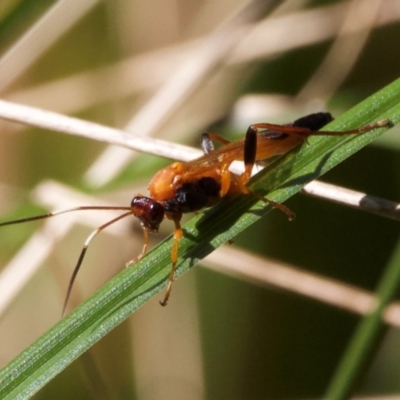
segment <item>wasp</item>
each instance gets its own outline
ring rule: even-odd
[[[312,135],[328,135],[335,136],[364,133],[377,128],[392,125],[389,120],[381,120],[359,128],[341,132],[320,130],[333,119],[332,114],[320,112],[311,114],[284,125],[265,123],[257,123],[249,126],[243,139],[231,142],[215,133],[204,133],[201,138],[201,145],[205,155],[188,162],[176,162],[157,172],[148,185],[149,196],[137,195],[132,199],[130,206],[120,207],[82,206],[1,223],[0,226],[15,224],[47,218],[69,212],[81,210],[122,210],[126,212],[100,226],[88,236],[84,244],[70,279],[63,307],[63,316],[66,309],[73,285],[89,245],[95,236],[107,227],[128,216],[132,215],[138,218],[143,230],[144,240],[141,252],[137,257],[129,262],[127,266],[140,260],[146,253],[149,240],[149,233],[157,233],[162,222],[167,218],[174,223],[173,242],[171,253],[171,268],[164,297],[160,304],[165,307],[170,296],[179,252],[179,241],[184,235],[180,221],[184,213],[196,212],[216,204],[224,197],[239,194],[250,195],[285,213],[291,221],[296,215],[284,205],[268,199],[250,190],[247,185],[256,162],[281,155],[303,143]],[[244,162],[244,172],[240,175],[235,174],[229,170],[230,165],[237,160]],[[214,148],[214,141],[221,144],[219,148]]]

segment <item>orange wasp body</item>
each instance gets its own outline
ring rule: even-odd
[[[135,215],[140,221],[144,234],[144,243],[141,253],[131,263],[139,260],[146,252],[148,244],[148,232],[157,232],[162,221],[166,218],[171,220],[175,223],[174,239],[171,255],[172,266],[168,281],[165,297],[160,303],[166,305],[170,295],[178,256],[179,239],[184,235],[180,223],[183,213],[194,212],[215,205],[225,196],[240,193],[252,195],[287,214],[290,220],[294,218],[294,214],[286,207],[253,192],[247,187],[255,162],[285,153],[302,143],[311,135],[342,135],[363,133],[379,127],[390,126],[390,121],[384,120],[353,130],[342,132],[318,131],[333,119],[330,113],[315,113],[299,119],[290,124],[280,125],[265,123],[254,124],[249,127],[244,139],[231,142],[215,134],[208,133],[202,134],[202,147],[205,155],[186,163],[176,162],[158,172],[149,183],[149,197],[138,195],[133,198],[130,207],[105,207],[85,206],[17,220],[1,223],[0,226],[41,219],[76,210],[97,210],[104,209],[123,210],[128,211],[97,228],[86,240],[70,280],[63,309],[64,314],[73,284],[82,262],[88,246],[93,238],[104,229],[115,222],[129,215]],[[230,164],[237,160],[244,160],[244,171],[240,176],[229,171]],[[214,150],[213,140],[223,144]]]

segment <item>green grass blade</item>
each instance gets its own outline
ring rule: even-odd
[[[66,318],[61,321],[8,365],[0,373],[0,399],[29,398],[50,380],[153,296],[165,287],[170,267],[171,239],[167,239],[134,266],[123,271]],[[276,164],[257,175],[249,187],[275,201],[282,202],[302,188],[306,184],[339,163],[383,133],[385,129],[381,129],[358,136],[340,137],[314,137],[298,151],[285,155]],[[233,201],[229,199],[190,220],[184,227],[185,236],[180,242],[180,247],[177,277],[183,273],[216,248],[230,240],[268,212],[270,207],[262,203],[256,202],[252,196],[241,196]],[[400,80],[398,80],[330,124],[329,130],[342,130],[364,125],[369,122],[385,118],[390,118],[394,124],[400,120]],[[173,307],[173,292],[170,306]],[[283,216],[282,223],[287,223]]]
[[[383,276],[376,292],[376,304],[373,311],[363,319],[353,336],[332,380],[327,392],[326,399],[345,399],[349,397],[355,385],[359,380],[361,373],[365,372],[365,368],[368,361],[379,340],[382,336],[382,329],[384,325],[382,318],[382,314],[387,306],[396,295],[400,284],[400,243],[399,241]]]

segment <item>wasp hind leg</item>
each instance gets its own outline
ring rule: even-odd
[[[250,190],[247,186],[247,182],[250,180],[252,171],[256,160],[257,148],[257,131],[258,133],[257,125],[251,125],[248,129],[246,135],[244,143],[244,155],[243,153],[245,171],[238,177],[234,174],[236,185],[240,192],[246,194],[250,194],[260,200],[271,205],[274,208],[278,209],[283,212],[287,215],[289,220],[293,220],[295,218],[295,214],[287,207],[277,202],[268,199]]]

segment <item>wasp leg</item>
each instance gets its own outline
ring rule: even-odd
[[[241,193],[251,195],[265,203],[267,203],[272,207],[278,209],[286,214],[288,218],[290,221],[294,219],[295,215],[289,208],[282,204],[271,200],[257,193],[252,191],[242,182],[241,177],[231,174],[234,178],[235,182],[235,189]]]
[[[289,134],[302,136],[306,138],[311,135],[330,136],[342,136],[352,134],[358,134],[363,133],[382,127],[392,127],[393,123],[389,120],[383,120],[377,121],[355,129],[344,131],[326,131],[315,129],[315,125],[310,125],[310,127],[305,126],[303,119],[300,119],[291,124],[279,125],[267,123],[261,123],[255,124],[251,126],[256,132],[260,130],[269,130]],[[311,117],[309,116],[305,117],[302,118]]]
[[[143,245],[141,253],[135,258],[127,262],[125,266],[126,268],[133,264],[137,262],[146,254],[149,242],[148,230],[147,229],[143,227],[144,242]]]
[[[257,151],[257,135],[258,129],[257,125],[251,125],[248,129],[245,139],[244,144],[244,164],[245,170],[240,177],[233,174],[232,175],[240,192],[246,194],[250,194],[262,201],[269,204],[274,208],[278,209],[285,213],[288,216],[289,220],[293,220],[295,218],[295,214],[287,207],[277,202],[268,199],[250,190],[246,185],[249,180],[251,176],[252,170],[255,163]]]
[[[248,128],[246,134],[244,144],[244,155],[243,153],[244,161],[244,166],[245,170],[241,176],[241,181],[244,185],[249,181],[255,163],[257,151],[257,129],[253,125]]]
[[[174,220],[175,224],[175,230],[173,236],[174,241],[173,244],[171,255],[172,266],[169,275],[166,291],[164,298],[160,303],[160,305],[165,306],[167,305],[171,292],[175,274],[176,268],[177,258],[178,260],[179,241],[183,236],[183,232],[181,228],[179,220]]]
[[[219,142],[225,145],[230,143],[230,141],[217,134],[206,132],[202,134],[201,139],[201,146],[203,150],[204,153],[207,154],[214,150],[214,146],[212,142],[213,141]]]

